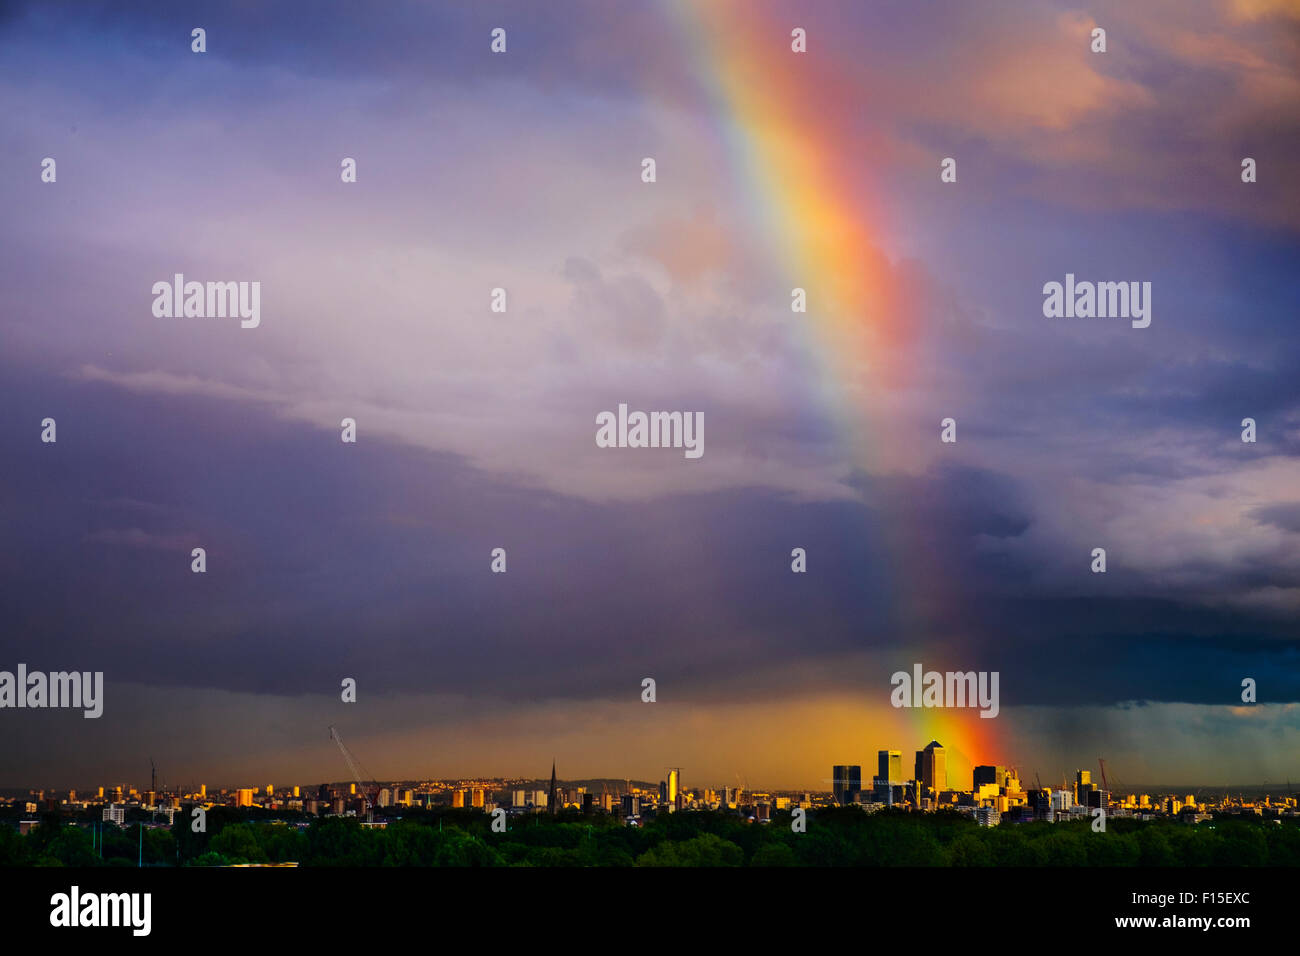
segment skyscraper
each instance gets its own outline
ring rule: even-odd
[[[901,751],[881,750],[878,754],[878,767],[877,776],[883,780],[893,783],[903,782],[904,778],[901,769]]]
[[[556,766],[554,758],[548,794],[548,812],[552,815],[556,813],[557,793]]]
[[[879,750],[877,758],[877,772],[873,778],[873,800],[893,806],[895,801],[896,789],[902,786],[907,779],[902,770],[902,758],[901,751],[887,750]],[[917,752],[916,771],[912,779],[920,778],[920,752]]]
[[[667,801],[671,811],[676,811],[682,809],[682,796],[680,786],[680,768],[671,768],[669,772],[667,784]]]
[[[973,789],[977,791],[981,785],[992,784],[1002,787],[1007,784],[1007,768],[1000,766],[981,765],[973,768]]]
[[[1074,796],[1076,804],[1083,806],[1089,806],[1090,795],[1094,788],[1091,782],[1091,776],[1090,771],[1084,770],[1077,770]]]
[[[853,801],[861,788],[861,767],[856,765],[833,765],[833,793],[836,804],[845,805]]]
[[[925,788],[937,791],[947,790],[946,769],[946,752],[942,745],[936,740],[932,740],[922,751],[918,752],[917,759],[920,780]]]

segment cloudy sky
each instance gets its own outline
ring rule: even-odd
[[[1103,756],[1123,782],[1254,783],[1300,778],[1300,354],[1295,277],[1300,254],[1300,4],[1274,1],[985,5],[565,0],[557,3],[389,4],[382,15],[328,3],[309,19],[285,4],[7,4],[0,15],[0,289],[0,669],[104,671],[105,716],[0,710],[0,788],[144,784],[151,755],[166,782],[245,786],[341,779],[346,771],[325,730],[333,722],[375,776],[532,775],[659,777],[681,765],[686,783],[827,788],[832,763],[873,764],[876,749],[916,750],[938,735],[958,783],[975,763],[1008,763],[1052,781]],[[912,667],[1000,672],[1000,716],[892,709],[889,677]],[[595,417],[616,407],[704,412],[705,454],[596,447]],[[173,277],[261,282],[261,323],[154,316],[152,284]],[[1043,284],[1079,280],[1151,282],[1151,323],[1043,317]],[[190,573],[191,548],[207,549],[207,573]],[[1258,681],[1259,704],[1241,706],[1245,677]],[[793,547],[807,549],[808,573],[790,573]],[[358,421],[356,445],[339,441],[344,416]],[[342,678],[358,680],[357,703],[339,701]],[[492,28],[507,30],[507,53],[489,51]],[[340,182],[342,158],[357,160],[357,183]],[[507,313],[490,311],[492,288],[507,289]],[[507,549],[508,573],[488,570],[496,547]],[[943,418],[957,420],[957,443],[939,441]],[[1089,51],[1094,26],[1107,30],[1106,53]],[[1257,161],[1258,182],[1241,182],[1242,157]],[[807,290],[808,312],[791,312],[792,288]],[[206,29],[207,53],[191,53],[192,28]],[[1107,573],[1089,571],[1095,547],[1107,549]],[[944,157],[957,160],[957,182],[939,181]],[[658,701],[641,702],[642,678],[657,680]],[[807,30],[807,53],[790,51],[793,28]],[[40,441],[43,418],[57,420],[57,443]],[[57,160],[57,182],[41,182],[42,158]],[[1257,421],[1258,442],[1240,441],[1244,417]]]

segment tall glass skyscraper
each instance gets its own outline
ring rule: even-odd
[[[833,793],[836,804],[845,805],[853,801],[861,788],[861,767],[857,765],[833,765]]]
[[[881,750],[878,754],[878,764],[877,777],[890,783],[901,783],[904,779],[901,768],[901,751]]]
[[[917,758],[919,777],[924,787],[938,792],[947,789],[946,770],[946,751],[938,741],[932,740],[922,751],[918,752]]]

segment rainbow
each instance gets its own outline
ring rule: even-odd
[[[808,339],[819,364],[815,395],[844,438],[853,461],[868,470],[889,471],[888,451],[895,439],[914,441],[914,436],[895,436],[894,392],[906,380],[909,331],[904,327],[901,290],[873,232],[870,198],[873,186],[852,132],[836,126],[835,117],[853,112],[842,99],[843,78],[827,73],[824,59],[791,52],[792,22],[775,22],[751,4],[729,0],[665,0],[724,138],[741,197],[791,285],[808,290]],[[904,747],[905,758],[934,738],[944,745],[954,773],[968,772],[974,764],[995,762],[1003,750],[995,734],[996,719],[982,719],[975,710],[912,708],[907,711],[917,736]],[[915,547],[902,526],[886,528],[888,552],[900,557],[904,573],[934,578],[932,560],[910,553]],[[938,652],[914,651],[929,670],[968,669],[949,665]],[[905,610],[904,620],[918,618]],[[881,740],[878,747],[898,746]]]

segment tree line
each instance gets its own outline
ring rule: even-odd
[[[24,836],[12,825],[0,825],[0,866],[221,866],[233,864],[290,862],[319,867],[420,866],[1150,866],[1300,866],[1300,823],[1221,815],[1195,826],[1169,820],[1145,821],[1111,818],[1104,833],[1093,832],[1090,822],[1033,823],[986,828],[957,813],[911,814],[893,809],[867,814],[855,808],[830,808],[808,813],[806,832],[792,832],[790,813],[777,813],[770,824],[748,823],[732,812],[666,812],[635,828],[604,814],[585,816],[578,811],[510,817],[506,832],[493,832],[489,815],[475,810],[409,810],[383,828],[364,828],[356,818],[335,817],[271,820],[266,814],[215,806],[207,812],[207,832],[193,833],[187,808],[177,813],[172,828],[104,823],[97,827],[65,822],[51,813]]]

